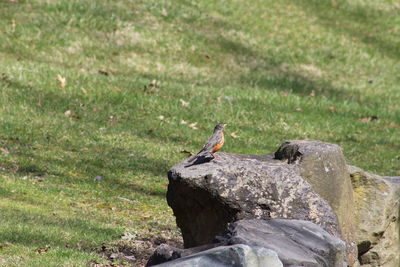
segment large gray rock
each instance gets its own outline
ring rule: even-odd
[[[274,251],[259,247],[237,244],[239,245],[227,246],[221,246],[201,252],[182,258],[157,265],[157,266],[162,267],[219,267],[237,266],[238,267],[283,267],[283,265]]]
[[[186,160],[172,167],[168,173],[169,182],[167,194],[167,200],[176,217],[177,224],[182,232],[185,248],[211,243],[215,235],[220,235],[226,230],[228,223],[243,219],[254,219],[285,218],[312,221],[334,236],[340,237],[340,232],[335,214],[329,204],[315,192],[310,184],[301,177],[297,166],[278,160],[273,159],[273,155],[261,156],[253,156],[224,153],[215,153],[216,158],[209,162],[188,167]]]
[[[263,247],[273,250],[277,253],[279,258],[285,266],[330,267],[342,267],[347,266],[346,259],[346,247],[345,242],[333,236],[315,224],[309,221],[278,219],[270,220],[241,220],[230,225],[228,232],[219,240],[226,244],[244,244]]]
[[[366,172],[359,168],[353,166],[349,166],[351,181],[353,186],[356,209],[354,216],[356,223],[356,230],[360,259],[361,264],[371,266],[385,266],[390,267],[395,266],[400,267],[400,239],[399,234],[400,198],[400,177],[384,177]]]
[[[351,266],[353,266],[357,260],[357,251],[355,231],[354,212],[354,204],[352,186],[349,178],[349,173],[345,159],[341,149],[338,145],[319,141],[307,140],[293,140],[284,142],[275,154],[275,158],[286,161],[289,164],[297,167],[301,177],[309,182],[312,186],[314,191],[327,201],[333,209],[337,215],[341,232],[341,238],[347,243],[348,259]]]

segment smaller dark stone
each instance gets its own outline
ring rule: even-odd
[[[180,267],[184,266],[197,267],[225,267],[229,266],[246,267],[262,267],[266,266],[271,267],[283,267],[282,263],[279,259],[277,254],[273,251],[265,248],[240,244],[229,246],[221,246],[197,253],[172,261],[163,263],[163,264],[157,266],[164,267]]]
[[[278,255],[284,266],[299,266],[318,267],[322,266],[337,267],[341,267],[346,266],[346,247],[345,242],[331,235],[320,227],[312,222],[299,220],[274,219],[270,220],[241,220],[231,224],[227,232],[224,236],[219,237],[219,241],[224,242],[229,245],[240,244],[245,244],[251,246],[263,247],[275,251]]]
[[[299,146],[298,145],[294,145],[289,142],[284,142],[275,153],[274,155],[275,157],[274,158],[279,160],[283,160],[287,159],[289,161],[286,163],[290,164],[294,163],[297,160],[301,158],[302,154],[299,150]]]
[[[147,263],[146,266],[151,266],[159,264],[176,259],[181,257],[182,249],[175,248],[170,246],[166,244],[161,244],[161,245],[157,247],[154,253],[150,258]]]

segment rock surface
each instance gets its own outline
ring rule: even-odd
[[[273,250],[277,253],[279,258],[285,266],[296,266],[319,267],[323,266],[330,267],[342,267],[347,266],[346,261],[346,247],[345,242],[331,235],[315,224],[309,221],[278,219],[270,220],[241,220],[230,225],[228,232],[219,240],[226,244],[245,244],[253,246],[259,246]]]
[[[373,174],[368,173],[361,169],[353,166],[348,166],[353,187],[354,193],[355,204],[357,208],[355,213],[356,229],[359,253],[360,263],[364,265],[375,266],[385,266],[389,267],[396,266],[400,266],[400,240],[399,236],[400,194],[400,177],[383,177]]]
[[[333,209],[337,215],[341,232],[341,238],[347,243],[349,260],[351,266],[357,261],[357,251],[354,219],[353,221],[354,207],[353,193],[351,182],[348,178],[349,173],[345,159],[341,149],[338,145],[319,141],[307,140],[292,140],[284,142],[275,154],[276,159],[284,160],[291,165],[297,166],[301,177],[307,181],[312,185],[314,191],[327,201]]]
[[[168,174],[169,182],[167,194],[167,200],[176,217],[177,224],[182,231],[185,248],[211,243],[215,235],[222,235],[227,228],[228,223],[243,219],[254,219],[285,218],[312,221],[334,236],[340,237],[340,232],[335,214],[329,204],[313,190],[311,185],[300,176],[298,166],[274,159],[272,155],[262,156],[253,156],[223,153],[215,153],[216,158],[209,162],[189,167],[185,160],[171,168]]]
[[[227,246],[222,246],[211,249],[172,261],[161,264],[156,266],[163,267],[211,267],[209,266],[217,267],[238,266],[247,267],[283,267],[283,265],[274,251],[259,247],[237,244],[239,245]]]

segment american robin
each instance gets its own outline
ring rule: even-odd
[[[206,159],[214,158],[213,153],[217,152],[220,148],[221,149],[224,143],[224,136],[223,132],[225,125],[226,124],[217,124],[214,129],[214,131],[212,135],[200,151],[195,155],[191,156],[188,160],[188,162],[192,162],[196,160],[193,164],[194,165],[201,163],[206,162]],[[199,159],[201,161],[197,163],[196,163]]]

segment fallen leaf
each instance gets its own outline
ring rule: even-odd
[[[6,155],[10,154],[10,151],[6,148],[0,148],[1,152]]]
[[[130,241],[134,240],[138,237],[137,233],[133,232],[134,233],[124,233],[121,237],[122,240],[125,240]]]
[[[104,70],[98,70],[98,73],[102,75],[108,76],[109,74],[110,73]]]
[[[303,108],[298,107],[297,109],[296,107],[296,111],[300,111],[298,112],[303,111]]]
[[[400,124],[396,124],[395,122],[391,122],[390,121],[389,126],[400,129]]]
[[[144,88],[145,91],[150,92],[152,93],[160,91],[159,90],[159,82],[157,80],[153,80],[149,85],[145,85]]]
[[[5,73],[1,73],[0,75],[0,79],[6,82],[9,82],[10,81],[8,75]],[[399,76],[400,78],[400,75]]]
[[[310,92],[310,96],[313,97],[315,96],[315,91],[313,90]]]
[[[189,127],[195,130],[199,129],[196,127],[197,123],[197,122],[193,123],[192,123],[188,125]]]
[[[367,123],[371,121],[379,120],[379,118],[375,115],[368,117],[363,117],[358,120],[362,122],[364,123]]]
[[[124,255],[124,258],[128,260],[128,261],[132,261],[136,260],[136,257],[132,255],[130,256]]]
[[[233,138],[239,138],[239,136],[235,133],[237,132],[233,132],[229,135]]]
[[[12,19],[12,24],[13,32],[15,30],[16,26],[16,20],[14,19]]]
[[[66,84],[66,78],[61,76],[60,74],[57,75],[57,79],[60,83],[60,86],[62,89],[65,88]]]
[[[118,257],[118,253],[113,253],[109,256],[109,260],[110,259],[113,261],[117,259]]]
[[[117,122],[117,117],[114,115],[110,115],[109,117],[109,121],[112,126],[114,126]]]
[[[287,97],[290,95],[286,92],[285,92],[281,94],[283,95],[281,96]]]
[[[183,120],[182,121],[181,119],[180,124],[184,125],[188,123],[187,122]]]
[[[188,107],[190,103],[182,99],[180,99],[180,101],[183,107]]]
[[[217,97],[217,101],[220,105],[222,101],[222,97],[220,96]]]
[[[45,248],[40,248],[35,250],[35,251],[37,254],[41,254],[47,252],[50,247],[46,246]]]
[[[378,117],[378,116],[374,115],[370,117],[371,122],[372,121],[380,119]]]
[[[181,150],[180,153],[184,153],[192,155],[195,154],[187,150]]]
[[[332,106],[330,106],[329,105],[328,110],[334,112],[332,111],[336,111],[336,107]]]
[[[168,12],[164,7],[161,12],[161,14],[165,17],[169,16],[168,15]]]
[[[121,197],[117,197],[118,199],[129,202],[136,203],[140,203],[140,202],[136,200],[132,200],[127,198]]]

